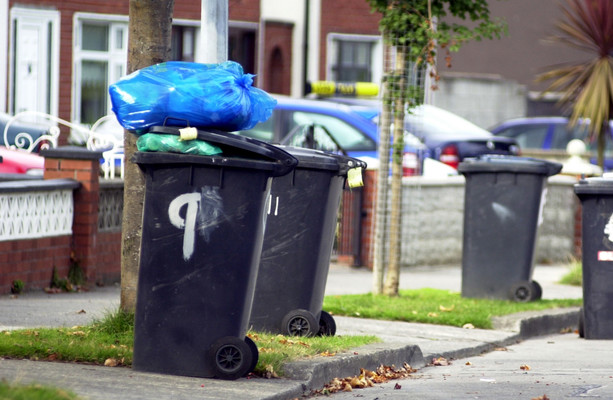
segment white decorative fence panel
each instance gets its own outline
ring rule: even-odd
[[[72,228],[74,211],[73,196],[73,188],[78,187],[78,183],[71,180],[58,179],[58,180],[23,182],[8,182],[0,183],[0,241],[58,236],[72,234]]]

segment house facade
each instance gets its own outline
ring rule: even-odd
[[[557,33],[555,26],[563,16],[560,6],[567,2],[556,0],[490,0],[488,4],[492,18],[504,18],[508,25],[508,35],[498,39],[467,43],[456,53],[452,53],[451,68],[444,67],[444,62],[439,62],[439,70],[442,76],[439,89],[433,93],[432,104],[459,114],[486,129],[497,123],[509,118],[544,115],[560,115],[565,112],[555,105],[559,97],[555,95],[541,96],[547,85],[534,81],[537,76],[553,65],[584,60],[590,54],[581,50],[550,41],[550,37]]]
[[[129,1],[23,0],[0,0],[0,62],[0,110],[12,114],[27,110],[44,112],[74,123],[89,125],[112,111],[107,87],[126,73],[128,36]],[[272,93],[303,96],[306,80],[330,79],[379,81],[381,76],[381,42],[378,32],[378,16],[370,13],[368,4],[361,0],[261,0],[229,1],[228,44],[229,59],[239,62],[246,72],[257,74],[256,85]],[[172,39],[172,60],[202,62],[200,23],[201,2],[193,0],[175,0]]]
[[[25,110],[42,111],[72,122],[88,125],[111,112],[107,87],[126,73],[129,1],[125,0],[91,1],[63,0],[0,0],[0,110],[13,114]],[[381,82],[383,47],[378,27],[379,15],[371,12],[366,0],[231,0],[229,4],[228,58],[239,62],[247,72],[257,74],[256,85],[269,92],[299,97],[305,95],[305,82],[320,80]],[[492,16],[504,18],[509,26],[509,35],[501,39],[469,43],[453,56],[451,69],[441,66],[439,89],[429,95],[428,102],[457,113],[485,128],[507,118],[529,115],[560,114],[553,99],[539,97],[544,86],[535,83],[533,78],[551,64],[581,59],[581,51],[546,43],[546,38],[554,32],[554,25],[562,15],[558,0],[540,0],[537,8],[533,0],[493,1],[489,4]],[[172,42],[172,59],[202,62],[201,2],[196,0],[175,0]]]

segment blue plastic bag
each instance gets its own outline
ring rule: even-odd
[[[173,61],[144,68],[124,77],[109,87],[113,111],[116,115],[120,124],[127,130],[141,131],[155,125],[193,126],[201,128],[211,128],[228,131],[245,130],[251,128],[260,122],[266,121],[271,115],[277,101],[264,91],[253,86],[253,75],[244,73],[240,64],[230,61],[219,64],[207,64]]]

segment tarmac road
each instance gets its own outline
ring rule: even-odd
[[[535,338],[479,356],[452,361],[450,366],[429,366],[420,370],[408,379],[397,380],[365,389],[357,389],[352,392],[337,393],[330,396],[332,400],[367,399],[418,399],[422,400],[435,399],[490,399],[505,400],[534,399],[545,400],[544,394],[551,400],[568,399],[613,399],[613,343],[609,341],[580,339],[576,333],[567,333]]]

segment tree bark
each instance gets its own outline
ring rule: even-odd
[[[144,197],[144,176],[138,166],[131,161],[132,156],[136,151],[136,136],[126,131],[124,135],[124,151],[125,163],[124,186],[124,200],[122,230],[121,281],[120,309],[127,312],[135,312],[136,302],[142,230],[142,217]],[[174,0],[130,0],[129,7],[128,71],[130,73],[142,68],[169,60],[171,52],[171,37]]]

